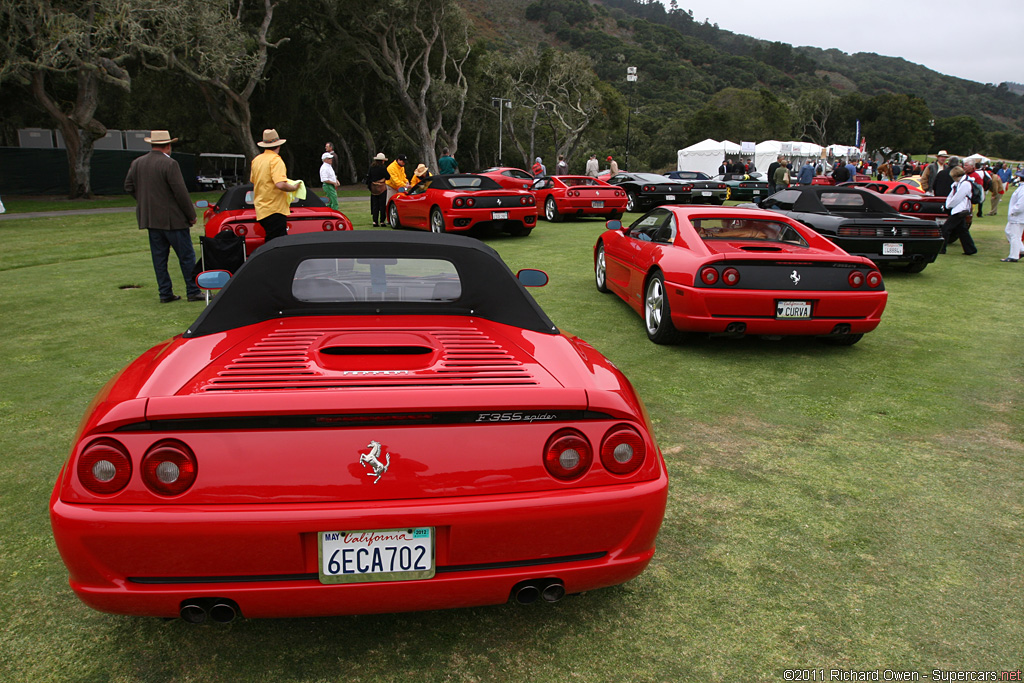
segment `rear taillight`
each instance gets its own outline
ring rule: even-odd
[[[180,495],[190,488],[196,479],[197,467],[195,456],[185,444],[176,440],[163,440],[152,446],[143,458],[141,465],[142,479],[146,486],[156,494],[168,496]]]
[[[465,199],[461,197],[458,197],[453,200],[453,208],[462,208],[465,204]]]
[[[919,203],[914,203],[912,207],[914,212],[920,212],[922,209],[922,205]]]
[[[601,446],[601,451],[600,455],[603,466],[612,473],[622,475],[628,474],[638,469],[644,461],[646,452],[644,440],[636,430],[626,425],[621,425],[614,428],[605,436]]]
[[[235,226],[234,231],[236,235],[244,237],[248,232],[248,226],[243,224]]]
[[[465,200],[467,208],[472,207],[475,205],[475,198],[470,197]]]
[[[718,280],[719,275],[717,270],[712,267],[705,267],[700,272],[700,278],[703,283],[707,285],[714,285]]]
[[[132,467],[130,458],[125,447],[118,442],[111,439],[100,439],[87,446],[78,460],[77,471],[79,480],[86,489],[97,494],[113,494],[124,488],[131,477]]]
[[[722,274],[722,280],[724,284],[731,286],[737,285],[740,280],[740,275],[737,269],[730,267],[731,268],[726,268]]]
[[[656,190],[655,186],[646,185],[641,189],[645,192],[652,192]]]
[[[865,278],[863,273],[859,271],[855,270],[850,272],[848,279],[850,286],[854,288],[859,288],[864,284]]]
[[[524,196],[520,198],[521,205],[527,206],[525,205],[530,205],[532,202],[532,196]]]
[[[577,478],[586,472],[590,467],[593,455],[591,447],[584,434],[572,429],[562,429],[555,433],[549,440],[545,448],[544,457],[544,463],[547,470],[553,477],[563,480],[569,480]]]
[[[910,202],[906,201],[905,201],[900,204],[899,212],[909,212],[911,208],[911,206]]]
[[[868,273],[866,279],[867,285],[871,288],[877,288],[882,282],[882,277],[880,273],[876,271],[872,271]]]
[[[322,225],[322,230],[325,231],[333,231],[334,229],[334,225],[329,221],[324,221]]]

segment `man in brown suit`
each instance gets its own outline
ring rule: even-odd
[[[177,256],[185,284],[188,301],[204,301],[205,297],[190,276],[196,261],[189,228],[197,221],[196,213],[177,162],[170,157],[171,146],[178,138],[170,138],[168,131],[155,130],[144,140],[152,146],[152,152],[133,160],[124,184],[125,190],[137,200],[137,220],[139,229],[148,229],[151,253],[161,304],[181,300],[174,293],[167,267],[169,253],[172,248]]]

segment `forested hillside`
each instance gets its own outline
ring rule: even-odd
[[[0,30],[6,35],[0,69],[0,144],[15,146],[19,127],[59,128],[69,143],[69,166],[74,170],[73,196],[90,192],[84,174],[93,142],[108,129],[168,129],[181,139],[178,150],[256,153],[254,139],[271,126],[290,140],[283,153],[295,177],[314,177],[325,140],[336,142],[343,181],[358,181],[375,152],[404,153],[431,166],[447,146],[467,171],[499,162],[525,167],[537,155],[551,165],[563,153],[577,172],[590,152],[629,160],[631,169],[663,169],[674,165],[677,149],[709,137],[734,140],[803,139],[819,143],[854,143],[857,120],[870,148],[918,153],[944,149],[1024,160],[1024,98],[1008,85],[985,85],[941,75],[901,59],[785,45],[738,35],[698,21],[676,5],[629,0],[378,0],[370,6],[351,0],[246,3],[239,0],[167,0],[157,5],[141,0],[0,0]],[[637,82],[626,82],[626,67],[637,67]]]

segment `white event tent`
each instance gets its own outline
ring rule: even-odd
[[[766,172],[771,163],[775,162],[780,154],[784,154],[792,163],[794,169],[799,169],[805,159],[810,159],[815,164],[821,155],[822,147],[813,143],[793,141],[785,142],[774,140],[768,140],[755,145],[754,165],[759,172]]]
[[[709,138],[677,152],[677,170],[684,171],[700,171],[714,177],[726,156],[738,156],[741,152],[741,145],[728,141],[717,141]]]

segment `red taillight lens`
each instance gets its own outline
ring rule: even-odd
[[[132,467],[130,458],[125,447],[118,442],[111,439],[101,439],[92,443],[84,450],[77,463],[77,472],[79,480],[86,489],[96,494],[113,494],[124,488],[131,477]]]
[[[233,232],[231,226],[226,226],[225,224],[220,230],[221,233],[225,233],[225,232],[229,233]]]
[[[164,440],[151,447],[142,460],[141,469],[143,481],[150,490],[160,495],[170,496],[179,495],[189,489],[196,479],[197,467],[195,456],[184,443],[174,440]]]
[[[862,286],[865,280],[864,275],[862,272],[855,270],[850,272],[848,279],[850,286],[854,288],[858,288]]]
[[[475,205],[475,198],[470,197],[466,199],[466,206],[467,208],[472,207]]]
[[[563,480],[569,480],[577,478],[588,470],[592,461],[592,449],[585,436],[581,433],[572,429],[563,429],[555,433],[549,440],[545,448],[544,457],[544,463],[547,470],[553,477]]]
[[[329,221],[324,221],[322,225],[322,230],[325,231],[333,231],[334,229],[334,225]]]
[[[737,284],[740,280],[740,275],[737,269],[730,267],[731,268],[726,268],[722,275],[722,280],[726,285],[733,286]]]
[[[920,212],[922,209],[922,205],[919,203],[914,203],[912,208],[914,212]]]
[[[905,201],[900,204],[899,212],[906,212],[910,211],[911,206],[910,202]]]
[[[606,469],[613,473],[621,475],[628,474],[638,469],[644,461],[646,452],[644,440],[636,430],[624,425],[612,429],[605,437],[601,446],[601,462]]]
[[[523,204],[524,206],[529,204],[529,197],[524,196],[520,198],[520,202],[522,206]]]
[[[700,271],[700,277],[703,282],[708,285],[714,285],[718,280],[719,275],[717,269],[710,267],[706,267]]]
[[[237,225],[234,230],[237,235],[244,237],[248,232],[248,226],[244,225]]]
[[[453,207],[456,208],[460,208],[464,206],[465,204],[465,199],[463,198],[459,197],[454,199],[453,203]]]
[[[880,273],[876,271],[868,272],[866,279],[868,286],[872,288],[876,288],[880,285],[882,281],[882,277]]]

